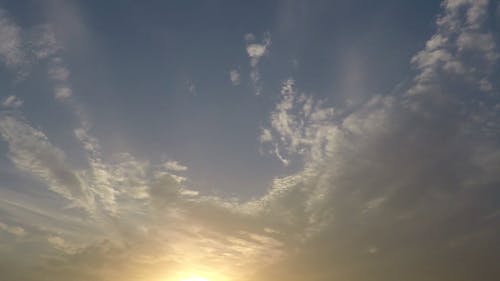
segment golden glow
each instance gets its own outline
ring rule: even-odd
[[[204,265],[203,266],[197,265],[189,265],[185,270],[179,269],[178,271],[166,273],[163,277],[159,277],[158,281],[233,281],[234,279],[231,273],[221,268],[215,270],[213,265],[209,267]]]
[[[197,276],[191,276],[189,277],[180,279],[179,281],[211,281],[208,279],[203,277]]]

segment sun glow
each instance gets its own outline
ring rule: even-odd
[[[189,277],[180,279],[179,281],[211,281],[208,279],[203,277],[197,276],[191,276]]]

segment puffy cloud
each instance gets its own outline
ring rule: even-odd
[[[251,59],[251,67],[255,67],[259,61],[261,57],[265,55],[267,51],[267,47],[269,43],[266,42],[265,44],[248,44],[246,48],[248,55]]]
[[[492,72],[492,68],[499,56],[493,36],[485,21],[489,0],[471,1],[457,1],[451,0],[443,2],[444,11],[437,20],[437,32],[431,39],[427,41],[425,49],[421,51],[413,57],[412,62],[419,72],[415,79],[415,85],[408,93],[415,94],[430,91],[436,83],[442,83],[441,75],[460,75],[471,81],[482,80],[486,82]]]

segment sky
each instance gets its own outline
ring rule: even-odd
[[[460,281],[500,279],[500,67],[500,4],[493,0],[363,1],[359,0],[273,1],[114,1],[0,0],[0,280],[5,281],[117,281],[304,281]]]

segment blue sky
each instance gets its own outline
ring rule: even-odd
[[[484,248],[498,242],[500,148],[499,144],[498,37],[499,8],[496,1],[478,0],[410,1],[353,1],[37,1],[0,1],[0,268],[12,280],[116,280],[270,280],[445,280],[493,278],[499,274],[493,265],[499,251]],[[100,260],[103,267],[91,268],[92,260]],[[451,269],[467,263],[460,275]]]
[[[378,12],[372,13],[366,3],[319,3],[307,6],[295,3],[262,2],[245,5],[227,3],[155,2],[145,4],[98,2],[78,3],[77,7],[70,7],[76,15],[69,15],[60,4],[22,3],[13,1],[4,6],[19,20],[19,24],[44,24],[49,20],[53,22],[53,28],[68,37],[64,52],[66,65],[79,65],[72,70],[71,83],[86,111],[98,121],[93,121],[93,128],[110,150],[120,146],[145,158],[161,161],[161,153],[189,164],[195,178],[225,193],[232,194],[236,187],[247,196],[263,193],[268,182],[276,175],[286,172],[275,160],[259,154],[258,134],[279,94],[282,81],[292,76],[305,92],[328,98],[330,102],[344,102],[346,95],[360,95],[389,92],[397,84],[408,78],[408,61],[432,30],[432,18],[439,9],[439,3],[411,4],[394,1],[375,6]],[[268,33],[272,44],[267,54],[259,63],[263,95],[256,97],[251,93],[256,92],[249,77],[251,71],[244,35],[253,34],[260,43]],[[231,70],[237,70],[241,80],[238,86],[233,86],[228,78]],[[49,10],[44,13],[26,14],[26,10]],[[375,25],[384,32],[373,33],[369,27]],[[49,114],[43,113],[36,119],[46,119]],[[46,126],[53,127],[54,120],[50,120]],[[395,44],[398,48],[385,52],[379,50],[389,50]],[[188,90],[190,85],[194,85],[195,91]],[[409,17],[416,21],[401,21]],[[360,19],[352,22],[352,16]]]

